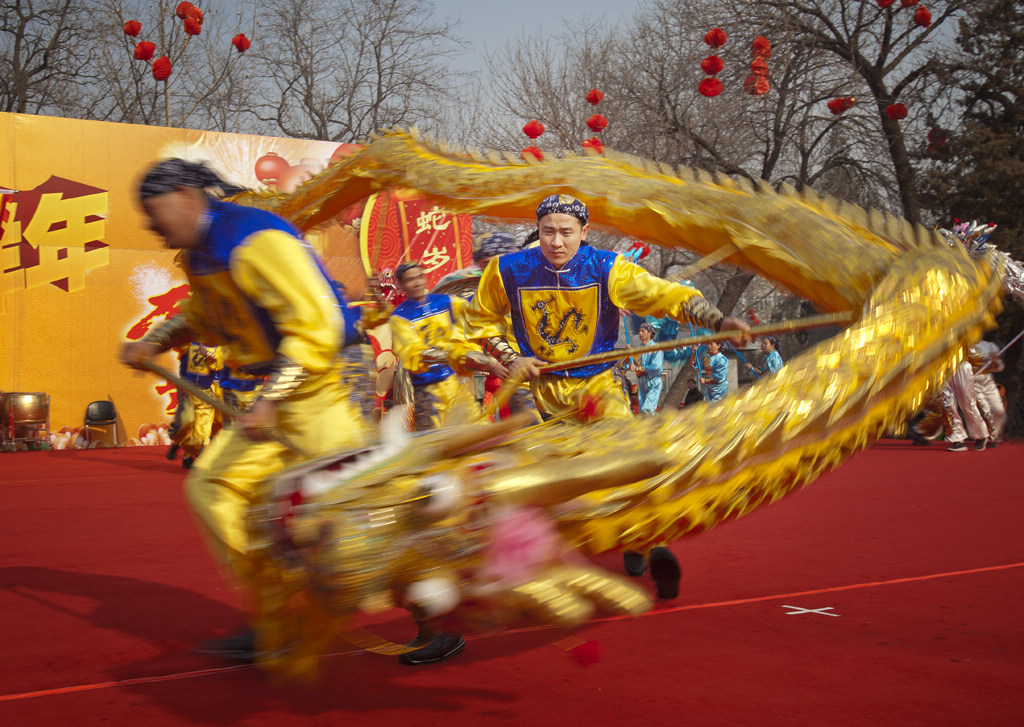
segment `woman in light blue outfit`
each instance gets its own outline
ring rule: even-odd
[[[644,414],[653,414],[657,412],[662,390],[662,372],[664,365],[664,354],[661,350],[648,353],[644,353],[635,366],[638,382],[639,413]],[[651,324],[645,322],[640,326],[639,335],[642,345],[646,346],[654,344],[655,330]]]
[[[778,372],[783,366],[783,361],[778,349],[778,339],[769,335],[762,340],[761,349],[764,356],[764,367],[758,367],[748,364],[748,369],[760,376],[769,373],[773,374]]]
[[[702,382],[706,385],[705,394],[707,401],[714,402],[724,399],[728,392],[728,360],[720,351],[720,344],[716,341],[707,343],[709,355],[705,358]]]

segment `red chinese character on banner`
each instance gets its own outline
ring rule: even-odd
[[[170,318],[180,313],[178,303],[189,296],[189,285],[181,284],[165,292],[148,298],[148,302],[153,306],[152,310],[131,326],[126,334],[126,338],[133,341],[140,340],[153,326],[155,320],[159,318]]]

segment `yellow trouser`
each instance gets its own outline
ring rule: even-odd
[[[413,400],[412,427],[414,431],[426,431],[459,424],[465,424],[482,418],[482,412],[473,395],[470,381],[454,374],[441,381],[433,384],[413,387]]]
[[[242,583],[251,589],[262,572],[261,582],[267,582],[266,573],[274,566],[250,552],[250,538],[247,526],[247,514],[251,506],[265,503],[270,495],[270,477],[279,470],[303,461],[302,457],[275,441],[258,442],[248,438],[232,423],[216,437],[195,464],[184,485],[187,501],[209,538],[216,554]],[[366,434],[356,411],[351,407],[338,383],[338,371],[332,370],[326,374],[309,378],[291,397],[277,404],[278,428],[309,458],[363,445]]]
[[[177,429],[171,439],[183,449],[184,455],[195,458],[209,444],[215,428],[219,428],[221,421],[221,414],[208,404],[179,389],[178,394],[180,401],[179,410],[176,414]],[[214,388],[206,390],[211,396],[219,397],[220,393],[219,388],[215,384]]]
[[[620,384],[615,378],[612,368],[586,379],[544,375],[531,382],[531,389],[541,412],[548,418],[579,411],[583,405],[583,396],[588,395],[599,400],[598,410],[595,418],[608,419],[632,419],[634,416]]]

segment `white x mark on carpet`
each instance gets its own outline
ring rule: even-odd
[[[826,613],[834,608],[832,607],[827,607],[816,609],[810,609],[786,605],[781,606],[786,609],[794,609],[785,614],[788,615],[815,613],[821,615],[836,617],[840,617],[840,614],[834,613]]]

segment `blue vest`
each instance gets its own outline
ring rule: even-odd
[[[427,346],[446,349],[454,322],[450,298],[442,294],[428,294],[423,304],[410,300],[406,300],[395,308],[391,315],[404,318],[419,332]],[[438,363],[431,365],[425,373],[410,373],[410,380],[413,386],[422,386],[440,382],[455,373],[447,364]]]
[[[582,244],[574,257],[557,270],[550,265],[538,247],[503,255],[498,258],[498,269],[511,306],[511,316],[515,337],[524,355],[555,363],[613,350],[617,341],[619,325],[619,309],[611,303],[608,287],[609,273],[619,254]],[[606,362],[555,372],[551,375],[576,378],[588,378],[612,367],[615,362]]]

